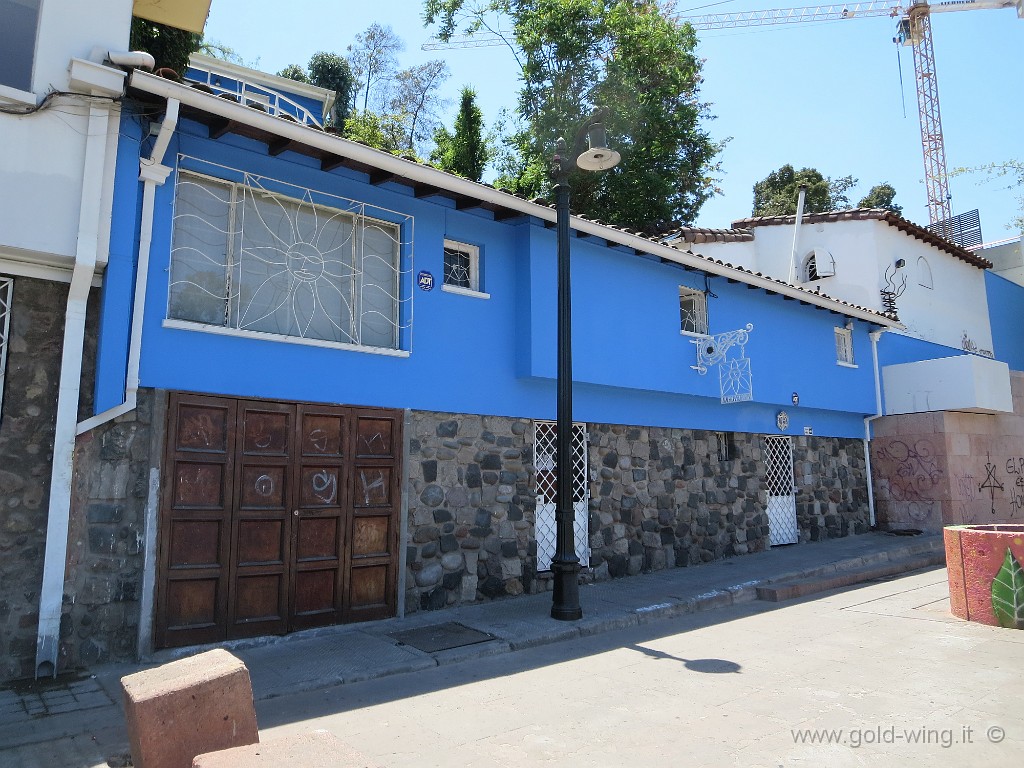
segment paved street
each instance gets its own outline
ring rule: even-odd
[[[940,555],[940,537],[911,539],[870,534],[582,587],[583,621],[555,623],[546,617],[551,595],[531,596],[232,645],[250,670],[263,741],[297,730],[327,729],[382,766],[624,766],[890,766],[894,765],[1019,766],[1024,755],[1023,633],[962,622],[949,615],[945,570],[933,567],[892,578]],[[123,664],[48,683],[29,683],[0,692],[0,765],[4,768],[77,768],[123,764],[127,746],[118,679],[140,666]],[[859,586],[778,604],[754,599],[759,584],[830,583],[842,575],[875,579]],[[456,629],[433,649],[416,646],[417,629],[433,635],[440,625]],[[181,651],[165,651],[152,661],[165,662]]]
[[[1019,766],[1024,758],[1024,689],[1020,684],[1024,658],[1024,633],[960,622],[949,615],[945,570],[937,569],[791,604],[750,603],[603,635],[421,672],[260,702],[257,713],[266,738],[306,728],[325,728],[387,766],[571,765],[576,766],[895,766],[900,765]],[[798,743],[826,730],[839,744]]]

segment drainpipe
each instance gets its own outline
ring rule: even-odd
[[[63,597],[70,515],[73,463],[88,298],[96,269],[102,202],[102,190],[106,158],[106,146],[110,113],[109,105],[94,104],[90,107],[83,165],[82,193],[75,259],[66,306],[65,323],[56,416],[43,572],[40,594],[35,676],[56,676],[61,612]]]
[[[865,457],[869,506],[869,524],[873,529],[876,524],[876,513],[875,509],[873,480],[870,455],[871,422],[882,416],[882,394],[880,386],[880,375],[878,360],[877,344],[881,336],[887,329],[882,328],[869,334],[871,342],[876,405],[875,414],[864,418],[864,436],[863,441]]]
[[[140,179],[143,183],[143,201],[140,228],[140,241],[132,317],[124,402],[77,424],[77,434],[82,434],[136,408],[139,377],[142,332],[148,276],[148,268],[151,251],[156,188],[165,182],[172,168],[161,164],[171,138],[177,126],[180,102],[175,99],[168,99],[165,115],[149,158],[140,159]]]
[[[788,283],[794,284],[796,273],[796,262],[798,250],[798,238],[802,220],[804,209],[807,186],[802,183],[798,189],[798,198],[797,209],[794,228],[792,249],[789,268]]]

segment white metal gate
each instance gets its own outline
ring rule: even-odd
[[[798,537],[794,481],[792,439],[788,436],[765,436],[765,460],[766,468],[767,512],[769,520],[769,542],[771,546],[797,543]]]
[[[537,501],[535,531],[537,543],[537,571],[549,571],[556,548],[556,523],[555,516],[557,483],[556,464],[556,445],[557,427],[556,422],[536,421],[534,425],[534,461],[537,472]],[[582,567],[589,567],[590,558],[588,514],[589,493],[586,424],[574,422],[572,450],[574,465],[574,483],[573,494],[575,551]]]

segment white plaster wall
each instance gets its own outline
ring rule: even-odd
[[[1009,369],[1006,363],[973,355],[958,355],[943,358],[886,366],[882,370],[886,415],[918,413],[929,411],[966,411],[978,413],[1012,413],[1013,407]]]
[[[57,264],[74,258],[79,220],[84,155],[89,109],[87,101],[64,98],[51,107],[26,116],[0,115],[0,189],[7,190],[0,211],[0,257]],[[69,90],[69,64],[74,57],[101,62],[107,50],[125,50],[128,45],[132,0],[44,0],[41,9],[30,103],[38,103],[49,90]],[[26,105],[6,92],[0,94],[0,101],[12,106]],[[116,138],[116,117],[110,128]]]
[[[983,270],[976,268],[881,221],[863,220],[802,224],[799,235],[794,282],[808,288],[819,288],[828,295],[876,310],[883,310],[880,293],[885,284],[886,269],[902,258],[907,264],[900,272],[906,276],[906,289],[897,302],[898,314],[909,336],[960,349],[965,334],[981,352],[992,350],[992,335],[989,323]],[[751,243],[720,243],[695,246],[695,251],[785,280],[789,279],[793,248],[793,226],[754,227],[755,241]],[[801,283],[804,259],[813,249],[821,249],[831,254],[835,262],[835,275],[809,283]],[[931,268],[933,288],[929,289],[919,284],[918,265],[922,256]]]

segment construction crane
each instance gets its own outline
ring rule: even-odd
[[[759,10],[692,16],[677,15],[672,19],[680,23],[688,23],[696,30],[717,30],[744,27],[835,21],[885,16],[898,20],[897,42],[912,47],[916,81],[929,221],[939,234],[945,234],[943,225],[952,218],[930,17],[932,13],[970,10],[1016,8],[1019,17],[1024,18],[1024,0],[949,0],[933,3],[921,2],[906,7],[891,0],[875,0],[867,2],[780,9]],[[446,42],[432,39],[423,45],[424,50],[491,46],[505,44],[505,39],[498,33],[483,32],[454,38]]]

